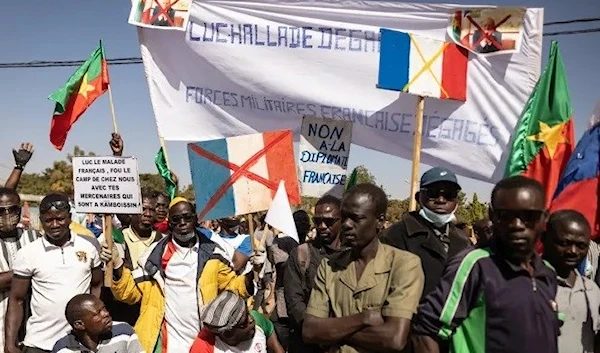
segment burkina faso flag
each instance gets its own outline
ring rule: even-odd
[[[88,60],[83,63],[81,67],[72,75],[64,86],[60,88],[47,98],[56,102],[51,124],[50,137],[50,141],[58,150],[62,150],[64,145],[69,131],[73,125],[78,119],[94,101],[108,89],[109,81],[109,77],[102,43],[99,44]]]
[[[574,131],[571,106],[565,70],[557,42],[553,40],[551,44],[549,60],[545,69],[527,103],[515,130],[510,153],[505,170],[505,176],[523,175],[537,180],[544,186],[546,193],[547,207],[551,202],[561,175],[574,149]]]

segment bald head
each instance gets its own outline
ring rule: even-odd
[[[91,308],[96,301],[100,300],[94,296],[90,294],[79,294],[72,298],[67,304],[65,311],[66,318],[69,324],[73,326],[76,321],[83,319],[84,315],[90,306]]]

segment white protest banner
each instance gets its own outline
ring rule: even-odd
[[[340,198],[345,190],[346,172],[352,138],[352,122],[340,120],[323,119],[312,116],[303,117],[299,147],[299,178],[303,196],[319,197],[329,193]]]
[[[141,196],[137,160],[132,157],[73,157],[74,202],[78,213],[117,214],[140,214],[142,210],[141,203]]]
[[[458,5],[346,0],[204,0],[196,1],[190,6],[190,21],[187,32],[138,29],[142,55],[152,103],[160,134],[167,140],[201,141],[281,129],[291,129],[299,137],[301,116],[308,115],[354,122],[353,143],[408,159],[412,156],[414,117],[417,97],[377,88],[381,28],[411,33],[436,40],[448,40],[448,23],[452,14],[467,7]],[[520,114],[539,76],[541,62],[543,9],[526,9],[522,21],[522,35],[518,51],[504,55],[481,55],[469,53],[466,102],[426,98],[423,126],[422,163],[447,167],[462,175],[488,181],[500,180],[504,171],[503,155]],[[479,7],[468,5],[471,10]]]

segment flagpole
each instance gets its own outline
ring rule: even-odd
[[[415,118],[415,123],[413,147],[412,164],[411,183],[409,199],[409,211],[415,211],[417,206],[415,195],[419,188],[419,177],[420,155],[422,143],[423,118],[424,110],[424,96],[418,96]]]
[[[164,154],[166,164],[168,169],[171,170],[171,169],[167,152],[166,145],[164,138],[159,134],[159,138],[161,147],[163,151],[163,156]]]
[[[108,85],[109,101],[110,108],[112,117],[113,128],[113,132],[118,134],[118,130],[117,125],[115,112],[111,86],[110,82]]]

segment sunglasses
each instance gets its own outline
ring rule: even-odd
[[[437,199],[441,196],[442,197],[446,200],[454,200],[458,198],[458,195],[459,191],[457,190],[447,190],[435,188],[430,189],[424,188],[420,191],[424,193],[424,194],[429,200],[433,200]]]
[[[195,215],[193,214],[184,214],[180,215],[175,215],[170,217],[169,222],[173,224],[177,224],[181,222],[182,220],[186,222],[190,222],[194,221],[195,217]]]
[[[536,223],[545,215],[546,211],[544,210],[516,210],[496,209],[492,209],[493,213],[499,223],[502,223],[506,224],[511,222],[516,219],[520,220],[529,226],[533,226]]]
[[[313,217],[313,222],[315,226],[318,226],[324,223],[327,227],[329,227],[333,226],[336,222],[340,220],[340,218],[322,217]]]
[[[52,209],[53,208],[60,211],[69,210],[70,206],[68,202],[67,201],[57,200],[59,201],[54,201],[49,203],[41,204],[39,208],[40,212],[44,213]]]
[[[21,207],[17,205],[13,205],[13,206],[4,207],[0,207],[0,214],[12,214],[19,213],[21,209]]]

